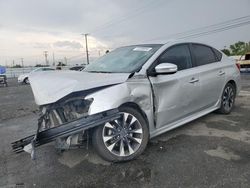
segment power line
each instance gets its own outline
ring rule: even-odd
[[[142,41],[145,42],[162,39],[165,38],[171,38],[180,39],[188,37],[188,36],[199,35],[203,33],[205,34],[205,33],[213,31],[218,31],[218,32],[222,29],[230,29],[235,27],[239,27],[243,25],[250,24],[248,23],[250,20],[250,15],[246,16],[230,20],[207,26],[198,28],[187,31],[174,34],[170,35],[166,35]],[[208,31],[205,31],[206,30]]]
[[[186,36],[178,38],[179,39],[193,38],[196,37],[208,35],[220,32],[229,30],[235,28],[243,26],[250,24],[250,19],[249,21],[242,23],[236,24],[222,28],[220,28],[209,31],[199,33]]]
[[[155,38],[152,38],[147,40],[141,41],[141,43],[145,43],[145,42],[157,40],[165,38],[170,38],[179,39],[192,38],[207,35],[216,33],[243,26],[249,24],[250,16],[250,15],[246,15],[248,16],[245,16],[229,20],[215,24],[214,24],[207,26],[189,30],[187,31],[182,32],[169,35],[166,35]],[[108,38],[108,36],[105,37]]]
[[[243,21],[247,19],[247,21],[250,17],[250,15],[242,17],[241,17],[229,20],[215,24],[214,24],[207,26],[195,29],[190,30],[186,32],[184,32],[173,34],[176,36],[182,35],[185,34],[193,34],[191,33],[202,31],[206,29],[210,29],[219,27],[226,26],[229,24],[238,23],[241,21]]]
[[[120,17],[120,19],[113,20],[109,21],[102,25],[96,28],[95,30],[91,31],[91,33],[96,33],[102,31],[104,29],[109,27],[113,25],[119,24],[129,19],[134,18],[134,17],[144,13],[144,12],[148,10],[149,7],[149,11],[152,10],[154,10],[154,6],[158,6],[160,4],[166,2],[164,1],[152,1],[150,2],[144,6],[136,9],[134,10],[133,11],[133,12],[127,14],[129,15],[122,17]],[[152,5],[153,3],[153,7]]]

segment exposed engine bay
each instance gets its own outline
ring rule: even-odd
[[[78,97],[74,98],[68,99],[67,100],[60,102],[55,103],[40,107],[41,112],[40,121],[40,125],[38,125],[39,132],[55,127],[57,127],[70,122],[74,121],[78,119],[83,118],[88,116],[88,113],[89,107],[93,101],[93,99],[84,99],[84,97]],[[88,133],[84,131],[69,136],[57,138],[55,144],[55,148],[59,150],[70,149],[68,148],[78,146],[82,145],[84,140],[88,139],[87,135]]]
[[[41,111],[41,118],[42,122],[40,128],[39,126],[39,131],[42,131],[51,128],[56,127],[61,125],[75,120],[81,118],[88,116],[88,111],[90,106],[93,101],[93,99],[85,99],[82,97],[76,97],[78,98],[74,98],[66,100],[65,101],[47,105],[40,107]]]
[[[40,106],[40,115],[38,121],[38,126],[37,133],[12,143],[12,147],[16,153],[20,152],[25,151],[31,154],[31,158],[34,159],[35,157],[34,149],[38,146],[54,141],[55,141],[55,148],[59,150],[63,150],[77,147],[81,146],[84,142],[82,141],[88,140],[88,130],[94,127],[105,123],[111,120],[117,119],[119,117],[119,113],[118,109],[113,109],[92,115],[88,115],[89,108],[93,100],[92,98],[88,99],[84,99],[84,97],[75,97],[68,99],[59,101],[55,103],[42,106]]]

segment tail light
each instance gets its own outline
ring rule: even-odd
[[[236,65],[239,71],[240,71],[241,66],[240,65],[239,63],[236,63]]]

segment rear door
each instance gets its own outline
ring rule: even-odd
[[[218,51],[208,46],[200,44],[192,44],[191,46],[191,50],[196,66],[195,71],[200,73],[199,79],[200,82],[201,92],[198,99],[200,107],[200,110],[202,110],[213,106],[216,105],[220,98],[222,90],[224,86],[225,80],[225,71],[219,57]]]
[[[166,50],[158,59],[154,66],[155,66],[161,63],[172,63],[177,65],[178,71],[174,74],[170,74],[153,76],[149,77],[153,88],[154,94],[154,102],[156,121],[156,127],[161,127],[185,117],[189,115],[198,110],[199,104],[197,100],[200,92],[199,73],[194,72],[193,68],[191,55],[189,47],[189,44],[180,44],[171,47]]]

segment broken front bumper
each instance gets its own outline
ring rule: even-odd
[[[58,138],[66,137],[86,130],[116,119],[120,116],[118,109],[114,109],[96,114],[83,118],[52,128],[39,132],[35,134],[19,140],[12,143],[12,147],[14,151],[14,152],[19,153],[25,151],[31,153],[31,156],[34,160],[34,148],[56,140]]]

